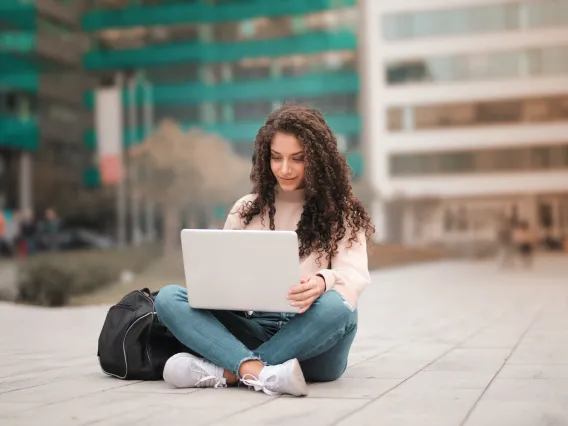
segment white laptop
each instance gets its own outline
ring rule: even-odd
[[[297,313],[298,308],[292,307],[287,299],[289,289],[301,281],[297,234],[293,231],[264,231],[202,230],[184,229],[181,233],[181,242],[185,275],[189,305],[194,308],[206,309]]]

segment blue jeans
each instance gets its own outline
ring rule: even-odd
[[[300,315],[256,312],[249,318],[237,312],[229,311],[194,309],[189,306],[186,289],[176,285],[170,285],[161,289],[155,301],[155,307],[160,321],[167,326],[177,339],[196,354],[237,375],[242,362],[249,360],[260,360],[267,365],[277,365],[294,358],[299,360],[306,380],[310,382],[322,382],[335,380],[343,374],[347,366],[348,354],[357,330],[357,311],[350,307],[336,290],[328,291],[318,298],[306,312]]]

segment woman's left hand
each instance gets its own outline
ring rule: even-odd
[[[292,306],[300,308],[298,312],[300,314],[306,311],[313,303],[320,296],[325,292],[326,284],[324,278],[318,275],[314,275],[307,279],[302,279],[301,283],[291,288],[287,299],[290,300]]]

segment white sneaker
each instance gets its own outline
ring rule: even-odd
[[[216,388],[227,387],[226,379],[222,376],[225,370],[204,359],[199,358],[188,353],[179,353],[169,358],[165,365],[163,373],[163,377],[166,383],[178,388],[212,387]]]
[[[304,396],[308,394],[307,387],[300,365],[297,359],[292,359],[282,364],[264,367],[258,378],[250,374],[245,374],[241,380],[243,384],[253,387],[257,391],[261,390],[265,393],[272,396],[287,394],[297,396]]]

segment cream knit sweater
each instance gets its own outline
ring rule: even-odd
[[[355,306],[360,295],[370,281],[368,266],[366,240],[363,230],[358,236],[358,242],[348,243],[351,232],[348,228],[344,238],[339,245],[337,254],[329,262],[329,257],[322,257],[318,263],[318,253],[313,253],[300,261],[301,277],[306,278],[318,273],[326,280],[326,291],[334,289],[340,293],[351,305]],[[276,210],[275,219],[275,230],[290,230],[295,231],[300,220],[304,204],[304,190],[282,191],[277,186],[275,206]],[[264,219],[264,227],[259,216],[255,217],[246,228],[238,212],[243,204],[253,200],[257,195],[249,194],[238,201],[231,211],[223,229],[236,230],[269,230],[268,214]]]

